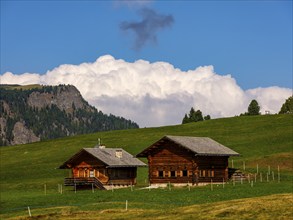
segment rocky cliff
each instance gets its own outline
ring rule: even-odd
[[[63,86],[53,87],[52,92],[45,92],[35,91],[33,92],[28,96],[27,103],[30,107],[34,107],[40,109],[48,107],[52,107],[50,106],[55,105],[61,110],[63,110],[67,113],[68,113],[72,114],[74,110],[74,106],[77,109],[82,109],[93,110],[94,108],[88,105],[83,99],[80,93],[74,86],[68,85],[67,86]]]
[[[88,104],[83,98],[80,93],[75,87],[70,85],[48,86],[42,86],[38,85],[26,87],[14,85],[15,86],[1,85],[0,88],[0,146],[7,145],[11,145],[29,143],[42,140],[55,138],[72,135],[102,131],[134,128],[138,128],[137,124],[124,118],[111,115],[104,114]]]

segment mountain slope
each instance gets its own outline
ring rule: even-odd
[[[79,91],[73,86],[69,85],[49,86],[31,85],[30,87],[14,86],[0,86],[0,120],[1,132],[0,145],[9,145],[29,143],[41,140],[51,139],[79,134],[101,131],[134,128],[138,128],[137,124],[131,121],[117,116],[104,114],[88,104],[82,97]]]

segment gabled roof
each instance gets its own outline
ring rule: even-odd
[[[160,148],[161,144],[167,141],[170,141],[175,143],[179,145],[184,148],[188,149],[196,155],[209,156],[239,156],[239,154],[238,153],[223,145],[219,143],[208,137],[198,137],[178,136],[165,136],[137,155],[137,157],[146,157],[152,150]]]
[[[141,161],[121,148],[101,148],[95,147],[93,148],[84,148],[74,155],[60,166],[61,169],[68,168],[67,165],[68,164],[72,163],[81,153],[86,152],[90,154],[94,157],[103,162],[108,167],[131,167],[146,166],[146,164]],[[122,152],[122,156],[121,158],[117,157],[116,156],[116,151],[120,151]]]

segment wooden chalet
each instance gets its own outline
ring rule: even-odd
[[[228,180],[228,158],[231,156],[238,156],[240,155],[236,152],[207,137],[197,137],[175,136],[165,136],[138,154],[137,157],[145,157],[148,159],[149,173],[149,178],[150,184],[166,184],[170,183],[175,184],[187,184],[185,183],[195,184],[215,182],[222,182]]]
[[[147,166],[145,164],[121,148],[106,148],[102,146],[91,148],[84,148],[70,158],[59,167],[61,169],[71,169],[71,173],[69,178],[65,178],[65,185],[70,186],[81,187],[94,186],[101,189],[109,189],[110,187],[134,185],[136,184],[137,167],[142,166]]]

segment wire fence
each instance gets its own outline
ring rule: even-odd
[[[34,216],[35,213],[40,213],[42,209],[55,209],[56,212],[60,212],[61,207],[72,207],[81,208],[81,207],[94,205],[96,210],[111,209],[123,209],[127,210],[133,208],[141,207],[146,208],[155,207],[172,206],[176,207],[192,205],[198,202],[194,199],[188,200],[190,198],[186,198],[186,202],[183,198],[178,199],[166,200],[160,199],[159,201],[142,198],[142,193],[139,193],[140,199],[134,198],[133,194],[129,199],[113,198],[107,199],[106,195],[100,200],[87,200],[86,203],[82,202],[76,202],[76,199],[65,198],[65,200],[70,200],[70,202],[52,202],[49,204],[43,205],[35,205],[34,202],[27,202],[27,205],[13,208],[5,208],[5,206],[1,206],[1,215],[17,213],[20,215]],[[214,183],[212,181],[203,187],[191,186],[191,184],[186,184],[186,186],[178,188],[169,183],[166,188],[162,188],[154,189],[148,186],[142,187],[138,187],[130,186],[129,188],[124,190],[122,198],[125,194],[125,190],[128,192],[126,193],[142,191],[146,194],[153,190],[153,196],[159,192],[165,193],[170,191],[174,192],[173,197],[178,196],[178,193],[187,192],[193,192],[191,198],[195,195],[202,196],[208,192],[215,192],[219,193],[220,189],[225,190],[228,188],[235,189],[239,186],[245,186],[244,191],[247,190],[247,187],[251,188],[258,187],[258,189],[264,188],[265,190],[264,183],[270,183],[280,184],[283,177],[281,175],[279,165],[275,170],[268,166],[265,173],[263,168],[260,170],[257,165],[254,172],[247,172],[245,177],[236,178],[234,177],[228,182],[223,181],[221,184],[220,182]],[[100,191],[93,187],[89,190],[78,191],[75,187],[65,188],[63,184],[50,184],[44,183],[43,185],[34,189],[34,196],[36,196],[36,190],[38,195],[47,197],[50,196],[55,198],[58,195],[65,195],[69,197],[76,195],[80,195],[81,197],[93,195],[99,195]],[[122,192],[118,189],[112,189],[106,192],[109,195]],[[221,201],[218,198],[210,201],[202,201],[205,202]],[[251,192],[251,197],[255,196],[255,194]],[[234,198],[241,198],[241,193],[239,196]],[[28,196],[31,192],[26,192]],[[247,170],[244,164],[243,167]],[[287,182],[286,178],[285,176],[285,182]]]

